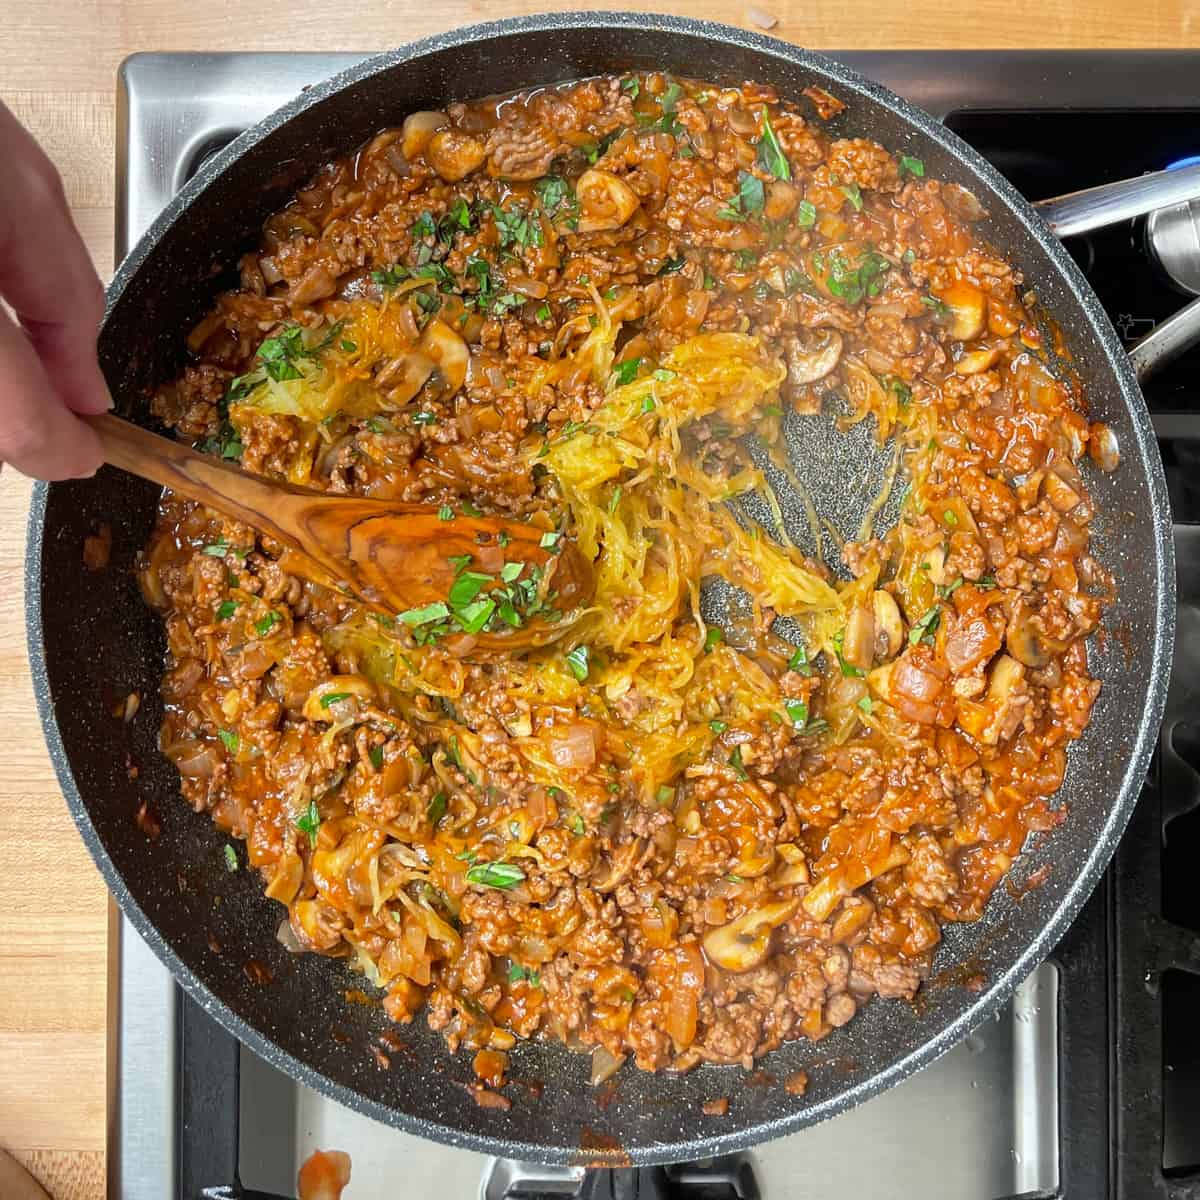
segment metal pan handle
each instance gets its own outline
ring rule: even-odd
[[[1055,234],[1061,238],[1105,227],[1200,197],[1200,164],[1180,169],[1156,172],[1038,202],[1033,205]],[[1130,348],[1130,358],[1140,381],[1145,381],[1158,370],[1200,341],[1200,298],[1193,301],[1156,327]]]

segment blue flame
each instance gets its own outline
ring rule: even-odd
[[[1167,165],[1166,170],[1171,170],[1200,165],[1200,154],[1186,156],[1174,161]]]

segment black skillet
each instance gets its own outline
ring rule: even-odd
[[[967,963],[987,981],[981,992],[950,984],[928,986],[916,1005],[880,1001],[820,1044],[793,1043],[767,1057],[764,1066],[779,1080],[803,1067],[812,1081],[802,1099],[776,1087],[746,1087],[740,1069],[705,1067],[682,1077],[622,1071],[613,1103],[601,1111],[588,1080],[589,1060],[558,1045],[525,1045],[514,1054],[513,1076],[545,1085],[540,1100],[518,1084],[510,1112],[480,1109],[463,1088],[471,1067],[418,1021],[401,1033],[411,1047],[381,1071],[369,1048],[387,1025],[379,1008],[345,1004],[345,965],[315,956],[291,957],[273,938],[281,909],[262,897],[257,876],[225,869],[222,835],[180,801],[176,773],[156,751],[163,638],[159,621],[140,600],[130,569],[152,526],[157,489],[109,468],[90,481],[38,487],[29,526],[27,593],[30,658],[46,737],[69,807],[92,854],[126,914],[184,987],[208,1012],[268,1061],[340,1102],[410,1132],[481,1151],[535,1161],[657,1163],[704,1157],[752,1145],[842,1112],[933,1060],[996,1011],[1058,940],[1100,877],[1135,804],[1163,713],[1174,625],[1174,573],[1170,518],[1158,450],[1134,371],[1092,291],[1042,218],[977,154],[932,118],[836,63],[751,32],[669,17],[580,13],[503,21],[429,38],[368,61],[306,92],[212,158],[169,206],[115,274],[99,348],[106,375],[133,420],[149,422],[142,397],[179,368],[186,332],[234,276],[237,258],[256,238],[260,226],[316,168],[415,110],[441,107],[448,101],[607,72],[656,68],[731,83],[749,79],[772,83],[788,98],[817,83],[849,104],[828,126],[834,135],[863,135],[923,159],[929,174],[970,187],[990,214],[985,236],[1026,275],[1065,333],[1093,409],[1118,435],[1123,460],[1114,475],[1088,474],[1098,510],[1094,545],[1121,585],[1118,599],[1090,648],[1092,668],[1104,685],[1092,724],[1074,749],[1061,797],[1070,819],[1026,853],[979,923],[948,928],[936,969]],[[841,475],[814,479],[816,495],[848,494],[869,445],[840,442]],[[110,568],[91,574],[81,562],[82,541],[100,521],[112,522],[114,541]],[[139,692],[142,710],[128,727],[111,715],[114,702]],[[703,1100],[732,1097],[726,1117],[701,1117]],[[1020,884],[1048,864],[1049,875],[1019,900]],[[162,825],[154,841],[143,831],[150,822]]]

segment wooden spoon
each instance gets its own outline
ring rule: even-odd
[[[502,565],[518,563],[541,569],[540,594],[561,617],[554,622],[538,617],[478,638],[480,643],[500,648],[545,644],[561,636],[590,597],[594,581],[590,567],[567,537],[547,537],[547,530],[517,519],[458,516],[444,521],[432,507],[353,497],[336,497],[285,483],[269,482],[106,413],[90,422],[102,438],[106,462],[159,484],[263,532],[289,548],[285,569],[325,585],[343,583],[357,598],[379,611],[406,614],[446,600],[463,570],[461,555],[471,556],[469,569],[493,576],[499,586]],[[492,589],[486,583],[476,599],[484,599]]]

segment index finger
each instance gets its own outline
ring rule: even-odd
[[[57,171],[30,135],[4,105],[0,103],[0,145],[8,160],[0,176],[0,294],[11,306],[26,330],[55,390],[67,406],[78,413],[101,413],[112,405],[96,356],[96,338],[104,303],[103,289],[83,241],[73,223]]]

